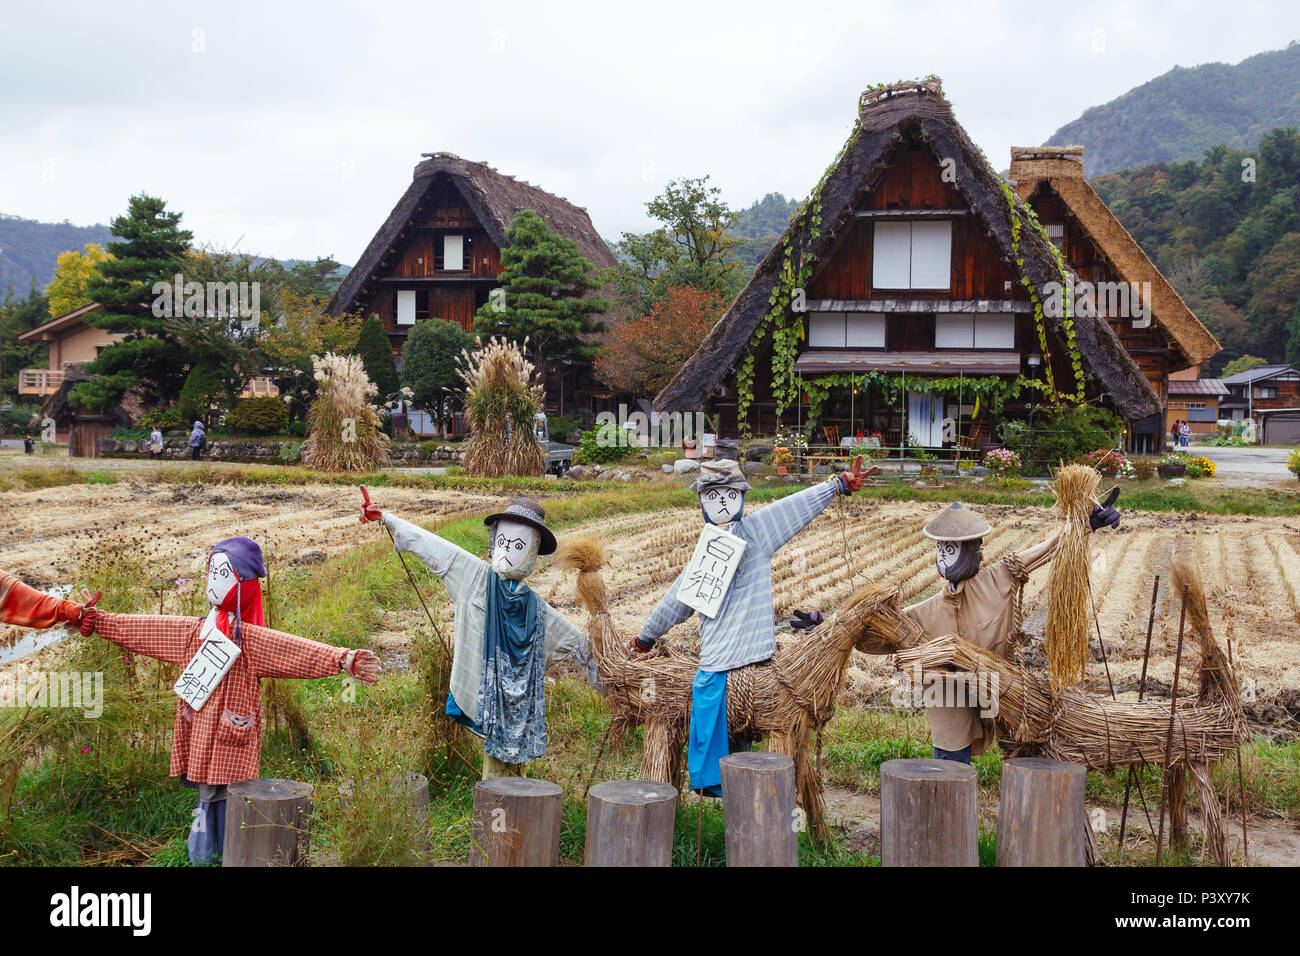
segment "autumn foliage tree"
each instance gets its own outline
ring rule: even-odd
[[[596,373],[601,380],[618,389],[648,396],[656,395],[695,351],[721,315],[726,303],[719,293],[684,285],[668,287],[664,297],[644,314],[626,319],[614,325],[605,338],[604,348],[595,358]]]

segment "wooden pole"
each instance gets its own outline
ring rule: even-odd
[[[1159,828],[1156,852],[1156,866],[1160,864],[1164,833],[1165,807],[1166,792],[1168,792],[1171,773],[1173,735],[1185,624],[1186,609],[1189,585],[1183,587],[1174,675],[1171,690],[1170,713],[1167,735],[1164,772],[1162,776],[1162,783],[1159,819]],[[1173,795],[1170,799],[1171,810],[1175,809]],[[1180,778],[1179,782],[1185,786],[1185,781]]]
[[[727,867],[766,866],[798,866],[798,843],[799,819],[796,812],[794,762],[789,756],[769,752],[742,752],[729,755],[720,760],[724,810]]]
[[[1138,701],[1143,700],[1145,689],[1150,650],[1160,579],[1160,575],[1156,573],[1154,581],[1139,688]],[[1121,820],[1119,841],[1120,845],[1119,856],[1122,864],[1124,855],[1126,826],[1132,786],[1135,774],[1134,766],[1129,764]]]
[[[882,764],[880,770],[881,807],[881,866],[978,866],[977,773],[970,765],[954,761],[927,759],[894,759]]]
[[[671,865],[672,847],[678,791],[670,785],[641,780],[616,780],[595,784],[588,792],[588,813],[584,863],[588,866],[666,867]]]
[[[1086,856],[1086,834],[1078,827],[1078,821],[1085,816],[1086,771],[1083,766],[1060,761],[1037,758],[1016,758],[1003,761],[997,848],[997,866],[1084,866]]]
[[[547,781],[516,777],[497,777],[479,782],[475,787],[472,823],[472,847],[469,861],[471,865],[496,866],[558,866],[563,791],[557,784]]]
[[[226,823],[222,860],[222,867],[306,865],[309,853],[313,787],[306,783],[282,779],[265,778],[231,783],[228,788]]]

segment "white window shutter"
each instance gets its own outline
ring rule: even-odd
[[[1013,314],[998,313],[982,314],[975,317],[973,346],[978,349],[1012,349],[1015,344],[1015,318]]]
[[[416,292],[412,290],[398,290],[397,295],[397,325],[413,325],[415,321],[416,301]]]
[[[935,348],[953,348],[972,349],[974,344],[972,315],[963,314],[940,313],[935,315]]]
[[[911,260],[910,287],[914,289],[948,289],[951,285],[952,223],[945,221],[918,221],[911,223]]]
[[[808,338],[808,346],[813,347],[844,347],[846,343],[845,338],[845,319],[843,313],[809,313]]]
[[[443,265],[444,271],[459,271],[464,268],[463,249],[463,235],[443,235]]]
[[[872,286],[877,289],[906,289],[910,287],[911,256],[911,222],[875,222],[872,258]]]
[[[853,348],[885,348],[886,317],[882,314],[873,313],[847,313],[846,318],[846,346]]]

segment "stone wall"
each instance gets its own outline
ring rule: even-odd
[[[260,441],[252,439],[227,440],[215,439],[209,441],[201,456],[202,461],[274,464],[301,464],[301,441]],[[394,442],[390,444],[390,461],[393,465],[424,466],[443,466],[459,463],[463,453],[460,446],[430,442]],[[101,438],[96,442],[99,458],[148,458],[148,440]],[[162,458],[170,460],[187,460],[192,456],[187,438],[166,438]]]

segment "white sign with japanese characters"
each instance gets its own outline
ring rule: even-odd
[[[735,535],[710,524],[704,527],[691,558],[682,576],[676,598],[702,615],[711,619],[716,616],[731,584],[747,543]]]
[[[193,710],[200,711],[211,694],[231,668],[241,652],[240,647],[217,628],[215,621],[217,611],[214,607],[205,620],[200,633],[200,645],[196,653],[176,682],[173,689]]]

